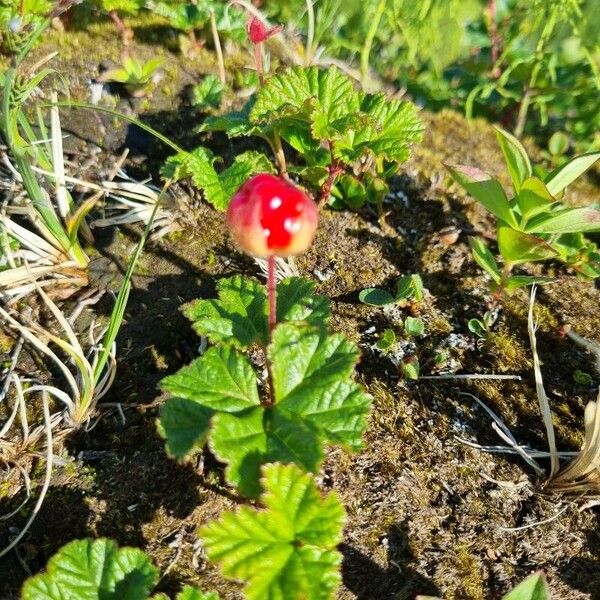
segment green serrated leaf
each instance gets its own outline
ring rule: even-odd
[[[365,153],[394,162],[404,162],[408,159],[410,152],[410,145],[422,141],[423,124],[417,116],[416,107],[411,103],[388,98],[384,94],[363,95],[360,109],[368,119],[364,119],[364,124],[353,129],[347,127],[342,130],[342,135],[335,138],[336,143],[335,150],[336,156],[347,162],[353,162],[361,158]]]
[[[183,311],[186,317],[192,321],[194,330],[200,335],[205,335],[212,343],[225,342],[244,348],[254,343],[266,345],[268,338],[267,309],[267,301],[264,286],[254,279],[237,275],[231,278],[221,279],[217,284],[218,299],[203,299],[191,302],[184,306]]]
[[[309,423],[324,435],[326,440],[343,444],[353,449],[359,449],[362,445],[362,435],[366,427],[366,416],[370,408],[370,400],[359,385],[352,381],[351,376],[358,357],[358,349],[342,335],[325,335],[322,331],[306,325],[290,324],[280,324],[274,331],[269,353],[272,363],[272,372],[276,406]]]
[[[219,175],[219,181],[221,189],[218,193],[216,190],[209,200],[212,202],[215,207],[221,210],[225,210],[229,204],[230,200],[242,184],[253,175],[260,173],[274,173],[275,170],[270,160],[265,154],[254,151],[248,151],[236,156],[232,165],[222,171]]]
[[[223,84],[217,76],[213,74],[209,74],[198,84],[193,87],[192,92],[192,103],[195,107],[202,108],[218,108],[222,101],[223,93],[225,89],[225,84]]]
[[[71,542],[59,550],[49,561],[46,572],[28,579],[23,586],[22,600],[64,600],[69,597],[81,600],[145,600],[158,580],[158,571],[144,552],[133,548],[118,548],[115,542],[105,539],[90,540],[85,539]]]
[[[196,130],[200,132],[205,131],[218,131],[225,132],[228,137],[234,137],[256,135],[262,133],[261,128],[250,122],[249,118],[250,112],[256,99],[252,96],[240,111],[235,111],[222,115],[208,117]]]
[[[510,592],[504,596],[502,600],[551,600],[550,591],[545,576],[541,572],[530,576],[526,579]]]
[[[210,446],[215,455],[221,460],[227,463],[226,476],[228,481],[237,486],[242,496],[257,497],[260,492],[260,467],[268,462],[295,463],[307,471],[316,472],[323,458],[322,444],[317,432],[311,425],[300,419],[291,418],[285,411],[261,407],[236,415],[221,413],[215,416]]]
[[[277,286],[277,322],[294,321],[305,321],[314,326],[326,328],[329,321],[330,313],[329,298],[325,295],[319,295],[314,292],[314,283],[308,280],[297,277],[283,279]]]
[[[496,135],[507,165],[512,180],[515,193],[519,193],[522,185],[532,174],[532,168],[531,163],[525,149],[516,137],[501,128],[496,126]]]
[[[193,323],[193,327],[198,334],[207,336],[213,343],[230,343],[243,348],[255,343],[266,345],[268,340],[267,311],[267,300],[264,286],[252,278],[234,277],[220,280],[217,285],[218,299],[193,301],[184,307],[184,313]],[[329,301],[326,296],[314,294],[314,283],[301,278],[294,277],[285,279],[277,285],[277,321],[306,321],[316,326],[326,327],[329,319]]]
[[[161,176],[166,180],[177,181],[192,177],[194,172],[201,170],[205,170],[212,169],[216,176],[213,166],[216,158],[211,151],[203,147],[199,147],[189,152],[181,152],[168,158],[161,168]]]
[[[228,512],[199,531],[209,559],[219,563],[225,577],[248,581],[244,593],[249,600],[262,600],[267,597],[282,600],[329,600],[340,582],[339,567],[341,555],[335,548],[340,541],[345,511],[334,493],[321,497],[312,478],[293,465],[270,464],[263,468],[263,484],[265,492],[261,499],[267,510],[262,511],[243,507],[236,513]]]
[[[354,88],[352,81],[338,69],[333,67],[323,70],[316,67],[292,67],[270,78],[259,91],[254,105],[250,113],[250,121],[256,125],[266,121],[273,126],[290,124],[299,119],[311,122],[313,136],[318,139],[327,139],[347,126],[349,118],[355,116],[359,111],[360,95]]]
[[[178,397],[198,402],[208,409],[226,412],[234,412],[249,408],[260,404],[257,387],[256,376],[252,367],[245,357],[229,346],[212,347],[202,356],[172,375],[168,376],[161,381],[162,389],[171,393]]]
[[[157,425],[159,433],[166,441],[166,449],[169,456],[181,460],[194,451],[201,448],[204,444],[209,433],[210,421],[214,411],[201,405],[196,401],[183,398],[170,398],[161,408]]]

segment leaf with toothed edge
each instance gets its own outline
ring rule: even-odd
[[[210,560],[219,563],[224,575],[229,578],[247,580],[244,595],[250,600],[261,600],[265,598],[276,598],[280,600],[330,600],[340,583],[339,567],[342,555],[335,548],[340,542],[345,515],[343,507],[335,492],[322,497],[312,478],[293,465],[269,464],[262,468],[264,492],[261,499],[266,509],[260,510],[243,507],[236,512],[224,512],[218,520],[207,523],[199,533]]]

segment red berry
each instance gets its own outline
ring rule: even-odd
[[[247,26],[247,31],[250,41],[254,44],[262,43],[272,36],[280,32],[284,28],[280,26],[269,27],[261,20],[255,16],[251,16],[248,21]]]
[[[227,213],[227,223],[234,237],[241,248],[248,253],[255,256],[264,257],[271,255],[288,256],[305,252],[313,241],[318,221],[318,210],[316,204],[306,193],[283,178],[268,174],[257,174],[242,185],[231,201]]]

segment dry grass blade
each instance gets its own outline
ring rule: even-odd
[[[534,285],[531,292],[528,319],[528,330],[534,365],[534,373],[536,388],[540,409],[543,419],[546,431],[550,454],[551,470],[550,477],[554,476],[558,472],[560,465],[557,450],[551,408],[544,387],[539,358],[537,353],[536,326],[534,320],[533,310],[535,301],[536,289]]]
[[[597,400],[588,403],[584,412],[585,438],[580,452],[567,467],[552,477],[546,485],[546,489],[572,495],[600,496],[600,391]]]

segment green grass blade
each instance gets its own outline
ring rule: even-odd
[[[169,186],[168,182],[164,187],[156,202],[142,236],[130,261],[114,307],[109,322],[107,330],[102,341],[102,350],[94,370],[94,381],[97,385],[110,354],[110,351],[121,327],[131,288],[131,279],[144,246],[147,240],[163,195]]]

